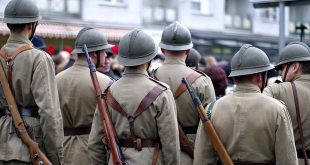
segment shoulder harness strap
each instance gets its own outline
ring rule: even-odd
[[[297,123],[297,127],[300,135],[300,139],[302,147],[303,154],[304,158],[305,164],[308,165],[308,159],[305,145],[303,131],[301,121],[300,111],[298,98],[297,91],[296,87],[294,82],[291,82],[291,84],[293,92],[294,99],[296,112]]]
[[[194,72],[190,74],[185,78],[188,80],[188,81],[190,85],[196,81],[199,77],[204,76],[204,75],[199,72]],[[175,99],[179,97],[185,90],[186,92],[186,87],[182,82],[178,87],[174,94]]]
[[[141,144],[141,138],[137,137],[134,131],[134,123],[135,119],[145,111],[156,99],[163,91],[167,89],[165,86],[157,82],[157,83],[147,94],[142,100],[139,105],[137,110],[135,111],[133,115],[131,115],[124,111],[124,110],[121,106],[112,95],[110,90],[108,88],[107,93],[107,104],[108,104],[115,110],[126,117],[128,119],[130,127],[130,131],[132,138],[137,144],[136,148],[139,152],[140,151],[142,147]]]
[[[0,51],[0,56],[7,62],[8,70],[7,75],[8,73],[7,77],[8,75],[8,81],[11,88],[11,90],[13,90],[12,85],[12,76],[14,61],[17,56],[24,51],[31,49],[32,49],[32,46],[27,44],[25,45],[24,45],[18,49],[14,52],[13,52],[12,56],[8,56],[4,50],[3,46]]]
[[[207,115],[209,119],[210,120],[211,120],[211,116],[213,108],[214,105],[216,101],[212,101],[214,102],[211,102],[207,110]]]

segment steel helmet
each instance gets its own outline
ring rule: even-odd
[[[150,61],[155,57],[158,52],[158,49],[152,37],[140,29],[136,29],[124,35],[120,41],[119,46],[119,55],[118,59],[120,63],[121,64],[125,66],[135,66],[140,65],[146,63]]]
[[[84,44],[86,44],[87,47],[89,52],[93,52],[95,51],[108,49],[114,46],[110,44],[108,44],[107,40],[103,34],[97,30],[93,28],[87,27],[85,27],[79,32],[75,41],[75,47],[73,51],[72,50],[72,54],[84,53],[82,49]]]
[[[16,24],[22,24],[36,22],[40,19],[38,7],[31,1],[27,0],[12,0],[6,5],[8,6],[5,7],[3,23]]]
[[[231,61],[231,72],[229,76],[229,77],[233,77],[238,76],[247,75],[264,72],[270,70],[274,68],[271,64],[268,57],[262,50],[255,47],[249,44],[244,44],[240,49],[233,57]]]
[[[280,51],[279,58],[279,62],[276,64],[277,70],[279,66],[286,63],[298,61],[310,61],[310,48],[305,43],[301,42],[291,42],[284,48]]]
[[[191,38],[191,34],[187,27],[186,27],[178,22],[176,22],[171,24],[166,27],[165,28],[162,34],[161,41],[159,44],[159,47],[163,49],[174,51],[188,50],[189,49],[193,47],[192,39]]]
[[[191,48],[188,56],[187,57],[185,62],[187,66],[192,67],[196,66],[200,61],[201,60],[201,56],[200,54],[196,49],[192,48]]]

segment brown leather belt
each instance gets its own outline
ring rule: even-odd
[[[81,135],[85,135],[90,134],[91,128],[92,127],[78,127],[76,128],[64,128],[64,136],[70,136]]]
[[[299,150],[298,148],[297,153],[298,158],[303,159],[304,159],[303,151],[300,149]],[[306,152],[308,156],[309,159],[310,151],[310,150],[306,150]]]
[[[34,107],[36,106],[32,107],[28,107],[24,108],[25,107],[20,107],[18,108],[19,110],[20,115],[23,116],[30,117],[39,118],[38,109],[38,107]],[[0,117],[8,115],[9,116],[11,116],[11,114],[8,108],[4,108],[0,109]]]
[[[183,132],[186,134],[196,134],[197,132],[198,126],[194,126],[192,127],[182,127]]]
[[[142,148],[146,148],[150,147],[148,148],[155,147],[159,142],[159,140],[155,139],[141,139],[137,138],[136,140],[132,139],[120,139],[119,142],[121,146],[121,147],[130,148],[135,148],[137,149]]]
[[[234,162],[234,165],[274,165],[274,163],[258,163],[244,162]]]

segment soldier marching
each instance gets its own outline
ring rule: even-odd
[[[6,23],[11,33],[6,43],[0,50],[0,60],[5,74],[1,74],[0,125],[0,164],[8,165],[13,164],[70,164],[104,164],[191,165],[235,164],[240,165],[267,165],[271,164],[308,165],[310,153],[310,103],[307,99],[310,95],[310,48],[304,42],[291,42],[280,53],[276,69],[280,70],[283,82],[271,84],[266,87],[267,72],[273,68],[266,54],[254,46],[245,43],[231,60],[231,75],[237,85],[232,93],[216,100],[213,84],[209,77],[200,71],[187,67],[185,62],[190,60],[189,54],[193,46],[190,32],[187,27],[178,22],[170,24],[164,28],[159,46],[165,57],[164,65],[148,74],[151,61],[158,53],[158,47],[150,35],[140,29],[136,29],[124,35],[120,40],[118,61],[125,67],[124,75],[116,81],[103,74],[96,72],[96,68],[102,67],[107,56],[105,51],[112,47],[102,33],[94,28],[86,27],[79,32],[75,41],[75,48],[72,53],[78,56],[72,67],[55,76],[53,61],[47,53],[33,47],[31,42],[40,18],[37,6],[30,0],[11,0],[5,8],[3,22]],[[26,126],[24,130],[34,142],[29,147],[18,125]],[[7,91],[11,91],[19,113],[13,113],[12,104],[7,95]],[[32,152],[31,148],[37,143],[41,152]],[[16,115],[22,118],[21,123],[15,123]],[[201,103],[202,111],[197,110],[197,103]],[[188,82],[187,86],[182,83],[182,79]],[[195,60],[195,69],[199,68]],[[99,87],[102,93],[96,93]],[[187,91],[188,85],[192,91]],[[227,154],[225,159],[222,153]],[[6,87],[4,80],[8,83]],[[40,161],[45,159],[50,161]]]

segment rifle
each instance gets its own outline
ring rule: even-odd
[[[96,98],[98,106],[99,114],[100,118],[101,118],[103,130],[105,135],[104,136],[104,142],[109,148],[111,152],[113,160],[113,164],[116,165],[123,165],[127,164],[124,160],[121,148],[119,144],[119,142],[117,138],[115,129],[113,125],[107,109],[107,105],[105,101],[102,97],[102,92],[99,85],[98,79],[96,73],[96,69],[94,64],[89,56],[86,44],[84,44],[83,48],[83,52],[85,53],[90,71],[90,73],[92,81],[95,91]]]
[[[179,124],[178,129],[179,127],[179,133],[180,145],[181,149],[182,149],[192,158],[194,158],[194,149],[192,145],[188,139],[181,126]]]
[[[38,143],[31,139],[26,129],[25,124],[21,117],[20,113],[19,113],[17,105],[13,95],[4,71],[2,63],[0,62],[1,66],[0,67],[0,82],[2,86],[3,91],[8,104],[9,109],[16,129],[18,132],[23,143],[27,146],[30,156],[31,162],[32,160],[33,165],[52,165],[52,164],[40,149]]]
[[[213,147],[218,154],[224,165],[232,165],[234,164],[229,155],[223,144],[220,139],[216,131],[211,122],[206,115],[204,111],[204,109],[201,102],[198,97],[194,92],[192,88],[188,82],[185,78],[182,78],[182,81],[185,85],[190,94],[191,97],[196,107],[199,114],[201,120],[203,124],[204,129],[212,143]]]

